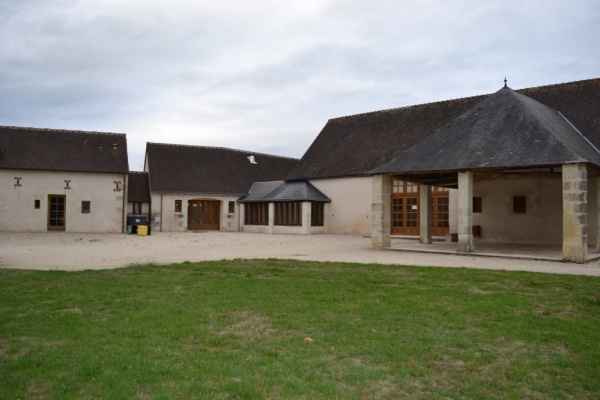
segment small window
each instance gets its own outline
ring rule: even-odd
[[[320,202],[311,202],[311,226],[324,226],[324,203]]]
[[[482,213],[482,197],[473,197],[473,213]]]
[[[41,205],[41,201],[39,200],[35,200],[34,203],[34,208],[36,209],[40,209]]]
[[[302,226],[302,202],[282,202],[280,203],[275,203],[275,225],[280,226]]]
[[[526,196],[513,196],[513,213],[526,213]]]
[[[81,206],[81,213],[90,213],[91,211],[91,202],[89,201],[82,201]]]
[[[235,201],[229,201],[228,204],[228,213],[230,214],[234,214],[235,212]]]
[[[268,225],[268,203],[244,203],[245,211],[245,216],[244,221],[245,225]]]
[[[175,212],[182,212],[182,200],[175,200]]]

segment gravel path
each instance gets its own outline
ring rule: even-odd
[[[455,255],[371,250],[370,239],[361,236],[339,235],[276,235],[216,232],[155,233],[150,236],[118,234],[44,233],[2,233],[0,235],[0,267],[7,268],[54,270],[109,269],[137,264],[229,259],[240,258],[277,258],[305,260],[454,267],[462,267],[486,269],[516,270],[596,276],[600,276],[600,262],[594,262],[583,265],[544,261],[522,260]]]

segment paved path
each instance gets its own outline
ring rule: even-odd
[[[228,259],[241,258],[278,258],[304,260],[432,266],[534,271],[539,272],[600,276],[600,265],[598,261],[582,265],[548,261],[516,260],[448,254],[429,254],[423,253],[371,250],[369,238],[349,235],[278,235],[214,232],[187,232],[183,233],[154,233],[150,236],[118,234],[38,233],[0,233],[0,267],[29,269],[56,270],[107,269],[139,264]]]

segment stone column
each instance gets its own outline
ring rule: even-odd
[[[425,185],[421,184],[420,187],[420,232],[420,240],[419,240],[421,244],[431,244],[432,242],[431,234],[432,230],[431,224],[432,218],[431,220],[432,212],[431,214],[432,200],[432,190],[430,185]]]
[[[307,235],[311,233],[311,222],[312,214],[311,203],[309,202],[303,202],[302,205],[301,215],[302,221],[302,234],[303,234]]]
[[[275,203],[269,203],[268,206],[268,228],[267,232],[271,234],[275,233],[274,232],[275,216]]]
[[[588,229],[587,216],[587,170],[584,163],[576,163],[572,164],[562,164],[562,171],[563,193],[563,256],[565,261],[580,263],[585,263],[587,260],[587,233]]]
[[[239,208],[238,214],[239,222],[238,226],[238,230],[239,232],[243,232],[244,231],[245,221],[245,203],[238,203],[238,210]]]
[[[372,220],[372,231],[371,235],[372,245],[373,249],[378,249],[389,248],[391,244],[390,229],[391,212],[390,207],[391,200],[390,187],[390,177],[386,175],[374,175],[372,182],[372,210],[371,214]]]
[[[458,245],[457,252],[464,253],[470,253],[475,251],[473,240],[472,227],[473,212],[472,211],[473,185],[473,173],[470,171],[458,173]]]

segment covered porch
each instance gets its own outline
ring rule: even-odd
[[[600,248],[599,222],[600,198],[600,151],[560,113],[505,86],[448,125],[387,163],[373,170],[372,201],[372,246],[376,249],[391,248],[390,225],[390,177],[419,183],[421,192],[419,211],[421,220],[419,236],[420,249],[443,247],[460,254],[532,254],[577,263],[585,263],[595,258]],[[458,188],[455,238],[458,243],[434,245],[432,240],[430,195],[432,186]],[[485,222],[491,234],[475,241],[474,219]],[[533,245],[551,245],[537,250]],[[483,214],[481,207],[488,209]]]

